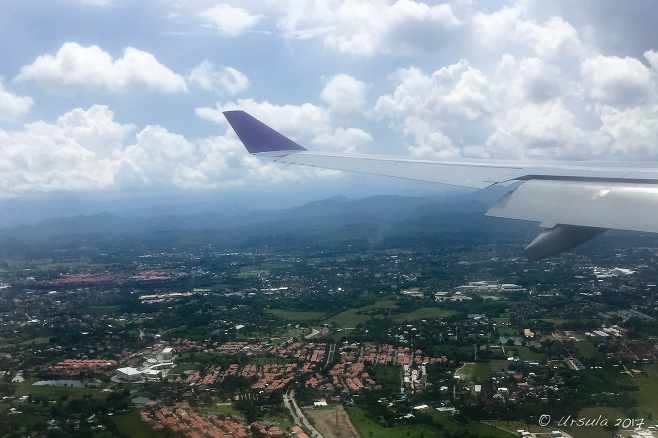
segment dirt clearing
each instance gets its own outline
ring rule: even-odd
[[[320,433],[326,438],[360,438],[350,420],[348,416],[340,404],[334,409],[309,409],[304,411],[305,415],[309,418],[316,429]]]

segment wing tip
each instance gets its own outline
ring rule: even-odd
[[[295,152],[306,151],[306,149],[258,120],[244,111],[240,110],[223,111],[223,113],[229,123],[250,154],[278,152],[294,153]]]

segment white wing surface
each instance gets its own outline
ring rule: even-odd
[[[546,164],[471,160],[455,161],[435,161],[404,158],[350,155],[311,152],[242,111],[226,111],[225,116],[251,154],[276,157],[275,162],[380,175],[480,189],[496,184],[514,181],[524,181],[521,185],[506,195],[485,214],[490,216],[539,222],[545,230],[526,249],[526,255],[530,261],[542,259],[572,248],[598,235],[607,229],[617,229],[658,233],[658,163],[619,164],[603,163],[566,163]]]

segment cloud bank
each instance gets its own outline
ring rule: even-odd
[[[506,159],[564,160],[658,161],[658,33],[650,17],[658,17],[658,5],[643,3],[633,10],[611,2],[602,10],[594,1],[542,3],[514,0],[497,3],[469,0],[441,3],[416,0],[285,0],[281,2],[227,1],[220,4],[179,0],[128,6],[122,2],[67,2],[61,9],[75,26],[53,19],[18,25],[15,51],[9,42],[0,46],[6,61],[0,71],[0,197],[51,191],[210,189],[248,184],[271,185],[293,180],[311,186],[318,177],[336,178],[336,172],[280,167],[247,155],[220,112],[232,109],[243,109],[309,148],[342,152],[381,153],[443,159],[466,157]],[[37,27],[42,22],[50,23],[47,42]],[[84,25],[94,18],[95,28]],[[55,46],[51,54],[41,48]]]

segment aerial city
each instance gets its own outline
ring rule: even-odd
[[[510,1],[332,0],[234,1],[10,0],[0,8],[0,295],[0,438],[27,437],[157,438],[584,437],[658,437],[658,113],[658,5],[651,1]]]

